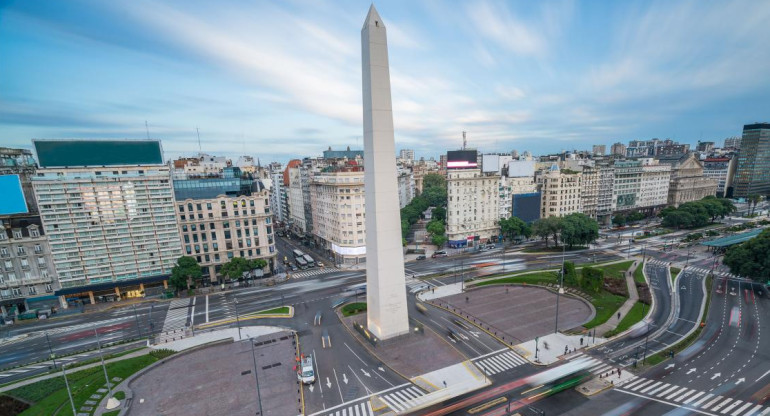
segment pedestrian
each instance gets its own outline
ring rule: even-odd
[[[433,294],[434,292],[435,294],[435,287],[433,287],[431,289]]]
[[[617,314],[617,318],[619,321],[621,314],[619,311]]]
[[[568,352],[568,346],[565,345],[565,349],[564,354],[566,355]]]
[[[465,299],[466,301],[467,304],[469,302],[469,298],[467,295]]]
[[[583,337],[581,337],[580,340],[580,344],[582,347],[583,343]]]

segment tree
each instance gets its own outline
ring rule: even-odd
[[[510,239],[513,239],[519,236],[522,236],[528,238],[532,235],[532,227],[521,219],[514,216],[509,218],[504,218],[499,221],[500,226],[502,234],[506,236]]]
[[[581,277],[580,286],[586,291],[594,293],[598,293],[601,289],[603,284],[604,278],[604,270],[598,269],[588,266],[587,266],[582,269],[581,273]]]
[[[543,238],[546,244],[548,248],[548,238],[552,237],[557,247],[558,245],[558,234],[561,229],[561,217],[550,216],[552,217],[540,218],[533,223],[532,229],[532,233],[537,236]]]
[[[439,248],[443,247],[443,246],[448,240],[448,238],[444,235],[433,235],[431,238],[432,244],[436,245]]]
[[[743,243],[730,247],[727,251],[724,257],[723,263],[729,267],[732,273],[740,276],[744,276],[760,282],[770,282],[770,255],[770,229],[762,231],[757,237]]]
[[[757,203],[761,201],[761,195],[757,194],[751,194],[747,196],[747,200],[750,211],[749,215],[752,216],[756,207]]]
[[[625,225],[627,221],[627,218],[622,214],[616,214],[612,219],[612,223],[617,226],[620,227]]]
[[[229,278],[232,280],[236,280],[241,278],[245,272],[250,271],[251,269],[249,262],[247,259],[240,257],[234,257],[224,264],[220,270],[220,273],[224,276]]]
[[[577,245],[585,245],[591,243],[599,237],[599,227],[597,222],[593,219],[581,213],[574,213],[566,216],[561,219],[561,236],[563,243],[568,245],[570,249]]]
[[[442,207],[446,205],[447,201],[447,188],[431,187],[424,190],[421,196],[426,202],[425,210],[430,206],[438,207]]]
[[[260,269],[264,269],[268,264],[266,260],[264,259],[258,258],[260,259],[255,259],[249,260],[249,266],[251,270]]]
[[[637,211],[635,211],[628,214],[627,219],[628,222],[635,222],[643,220],[646,216],[642,213]]]
[[[192,281],[200,279],[202,276],[202,271],[200,266],[195,258],[190,256],[183,256],[177,259],[176,265],[172,269],[169,283],[178,290],[184,289],[186,287],[189,291]]]
[[[426,231],[430,234],[432,243],[437,246],[440,247],[446,243],[447,239],[445,235],[445,225],[443,221],[433,219],[426,227]]]
[[[430,173],[423,176],[423,190],[431,188],[439,188],[446,189],[447,185],[445,176],[438,174],[434,173]]]
[[[442,206],[437,206],[439,207],[435,207],[432,211],[432,219],[436,220],[445,221],[446,219],[446,210],[447,209]]]

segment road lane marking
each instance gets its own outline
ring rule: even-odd
[[[209,295],[206,295],[205,308],[205,323],[209,323]]]

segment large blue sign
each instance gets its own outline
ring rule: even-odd
[[[28,213],[28,209],[22,188],[19,175],[0,175],[0,215],[7,215],[24,213]]]

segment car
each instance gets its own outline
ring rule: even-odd
[[[312,355],[307,355],[309,356],[302,357],[299,365],[297,371],[297,375],[299,380],[304,384],[313,384],[315,381],[315,373],[314,371]]]
[[[447,255],[446,251],[441,250],[433,253],[431,257],[433,258],[442,257],[447,257]]]
[[[322,268],[326,267],[325,266],[324,263],[320,262],[318,262],[316,263],[317,267]]]
[[[495,249],[497,245],[490,243],[485,246],[485,248],[488,250]]]
[[[296,265],[291,265],[291,270],[293,271],[297,271],[298,269]]]
[[[416,258],[416,260],[425,260],[426,258],[426,256],[424,255],[418,255]]]

